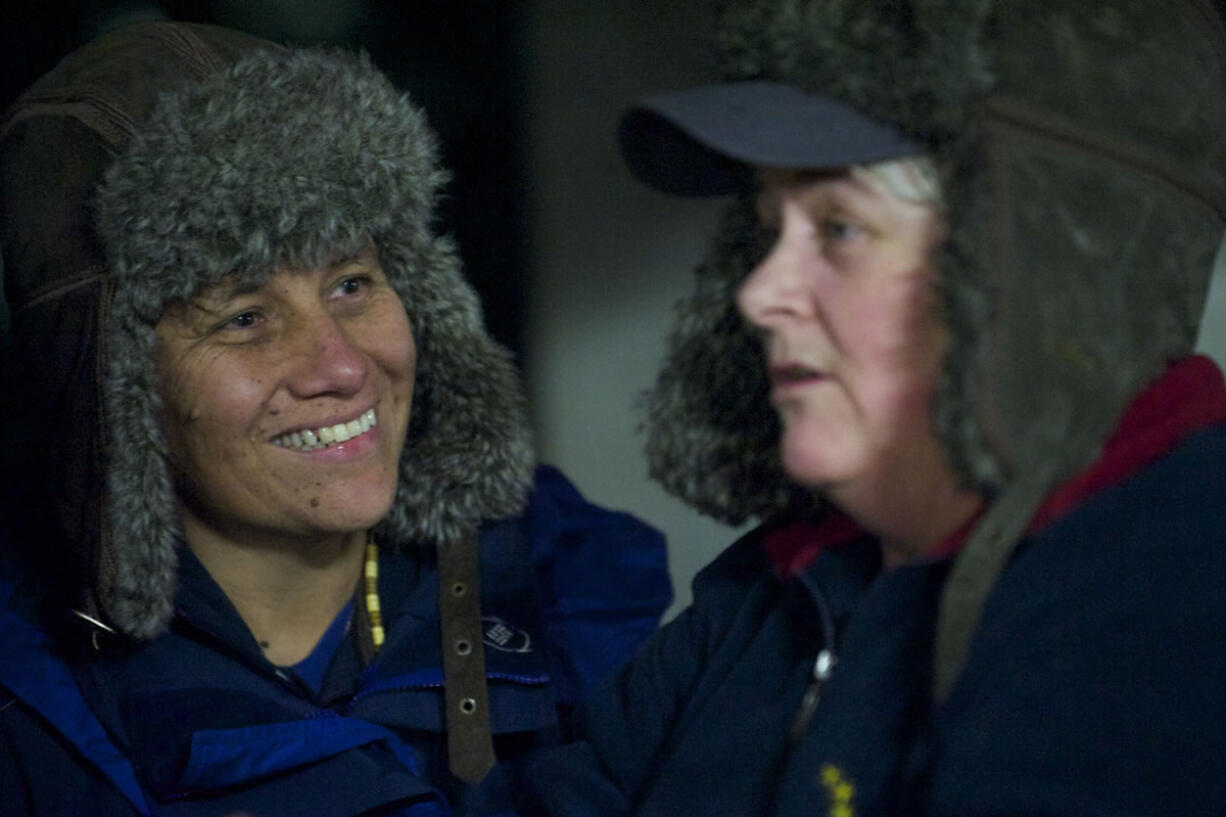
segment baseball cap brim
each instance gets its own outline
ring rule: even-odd
[[[711,196],[732,193],[745,186],[754,167],[825,169],[917,156],[927,152],[921,144],[904,136],[897,129],[832,99],[803,92],[794,86],[771,81],[749,81],[707,86],[649,97],[639,102],[622,117],[618,132],[623,158],[636,178],[656,189],[679,196]]]

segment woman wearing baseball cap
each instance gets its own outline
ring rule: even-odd
[[[581,740],[538,761],[530,801],[555,814],[722,815],[1220,814],[1226,805],[1216,761],[1226,750],[1218,721],[1226,712],[1223,583],[1226,579],[1226,388],[1214,362],[1191,353],[1226,210],[1226,27],[1207,2],[1009,2],[764,0],[728,4],[718,32],[726,83],[648,98],[622,119],[622,151],[636,176],[666,193],[733,197],[682,313],[648,404],[647,454],[655,479],[697,508],[728,522],[761,521],[695,578],[693,605],[660,633],[577,718]]]

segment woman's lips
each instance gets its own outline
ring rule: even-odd
[[[375,410],[371,408],[363,412],[356,417],[344,422],[328,424],[312,429],[304,429],[280,435],[272,440],[273,444],[282,447],[305,452],[323,449],[336,445],[340,445],[366,434],[377,425]]]
[[[773,366],[770,371],[770,378],[773,386],[777,389],[785,389],[790,387],[815,383],[826,379],[826,374],[820,369],[800,364],[784,364],[777,366]]]

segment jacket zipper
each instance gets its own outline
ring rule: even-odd
[[[817,588],[805,583],[815,604],[821,624],[823,640],[823,646],[818,652],[814,661],[810,680],[789,730],[789,740],[794,743],[800,739],[808,729],[821,698],[821,693],[825,684],[830,678],[838,660],[835,650],[836,635],[833,617],[823,595]]]
[[[790,741],[795,742],[799,740],[807,730],[820,700],[822,688],[832,673],[834,667],[837,663],[837,658],[831,649],[821,649],[817,655],[813,668],[813,676],[805,692],[789,732]]]

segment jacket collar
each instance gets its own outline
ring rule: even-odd
[[[1182,359],[1169,365],[1163,375],[1135,398],[1120,419],[1098,458],[1091,466],[1060,485],[1044,502],[1029,525],[1032,532],[1066,515],[1093,495],[1125,479],[1172,450],[1180,442],[1194,433],[1226,421],[1226,385],[1221,371],[1210,358],[1198,355]]]

